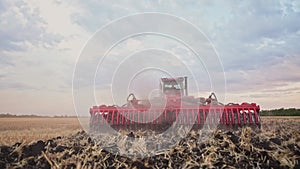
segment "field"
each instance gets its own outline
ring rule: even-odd
[[[41,140],[45,140],[59,136],[65,136],[77,133],[81,128],[77,118],[52,118],[42,117],[44,118],[36,117],[31,118],[29,117],[9,117],[5,118],[0,118],[0,145],[12,145],[18,142],[23,142],[25,145],[33,141]]]
[[[188,133],[187,137],[179,142],[175,142],[170,138],[166,137],[164,141],[159,143],[153,142],[147,144],[142,138],[144,133],[140,132],[129,133],[124,131],[121,136],[102,136],[110,146],[106,147],[101,146],[102,144],[93,140],[90,136],[80,130],[80,126],[76,118],[0,118],[0,168],[200,168],[300,168],[300,117],[280,117],[262,117],[262,126],[260,132],[247,127],[236,130],[216,130],[203,141],[198,140],[205,134],[201,131],[195,131]],[[159,147],[163,147],[166,143],[175,144],[175,146],[147,157],[139,158],[139,154]],[[137,156],[130,158],[118,155],[122,153],[131,152]],[[155,136],[159,139],[160,135]],[[121,139],[125,138],[127,142]]]

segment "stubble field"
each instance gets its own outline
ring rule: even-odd
[[[205,141],[198,141],[203,133],[199,131],[190,132],[186,138],[177,143],[173,143],[171,139],[166,137],[164,143],[154,143],[150,146],[161,146],[166,143],[176,144],[172,148],[144,158],[130,158],[118,155],[121,152],[133,152],[138,155],[148,148],[145,143],[138,139],[142,137],[140,132],[130,133],[124,132],[125,137],[121,137],[129,140],[130,147],[119,139],[118,136],[104,136],[111,145],[107,148],[101,147],[100,144],[91,139],[89,135],[82,131],[77,118],[0,118],[0,168],[300,168],[300,117],[262,117],[262,126],[260,131],[255,131],[248,127],[242,128],[238,130],[215,130]]]
[[[27,144],[33,141],[44,140],[50,139],[54,137],[61,136],[65,136],[69,135],[74,134],[81,130],[80,124],[77,118],[66,118],[36,117],[10,117],[6,118],[0,118],[0,145],[12,145],[17,142],[21,142]]]

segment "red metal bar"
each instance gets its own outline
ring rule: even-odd
[[[224,121],[225,116],[222,115],[225,114],[223,110],[219,109],[220,119],[220,123],[222,124],[226,124],[224,123],[225,119]]]
[[[240,118],[240,114],[238,108],[236,108],[236,111],[238,120],[238,124],[241,124]]]
[[[193,120],[192,118],[194,124],[195,123],[196,123],[195,117],[195,113],[193,108],[192,110]]]
[[[134,110],[130,110],[131,119],[130,117],[129,120],[129,124],[133,124],[134,120]]]
[[[243,116],[244,124],[247,124],[246,117],[246,113],[244,108],[242,108]]]
[[[125,120],[126,122],[126,124],[130,124],[130,110],[127,110],[127,116]]]
[[[200,111],[202,110],[198,109],[197,114],[198,114],[197,118],[198,120],[198,124],[202,123],[201,122]]]
[[[207,119],[207,123],[211,123],[211,108],[209,108],[206,116],[208,117],[206,117]]]
[[[125,125],[126,123],[126,116],[125,118],[126,114],[126,110],[123,109],[122,112],[122,125]]]
[[[201,114],[202,112],[204,124],[207,122],[207,115],[210,115],[208,121],[212,123],[215,122],[219,122],[222,124],[241,124],[241,116],[240,111],[242,111],[243,124],[252,124],[254,123],[259,124],[259,106],[252,104],[242,104],[240,105],[233,105],[225,106],[223,110],[222,107],[214,105],[215,106],[192,106],[174,107],[170,107],[167,109],[160,109],[153,111],[145,111],[145,108],[139,108],[135,111],[127,108],[120,108],[119,107],[117,111],[114,107],[100,106],[95,106],[90,109],[91,118],[90,121],[91,124],[104,123],[115,124],[130,124],[135,123],[136,120],[139,123],[146,123],[151,120],[153,124],[162,123],[168,121],[172,122],[172,118],[168,117],[167,113],[171,112],[170,116],[172,117],[172,113],[176,113],[176,122],[178,123],[191,124],[191,122],[200,124],[202,119]],[[159,110],[160,116],[156,117]],[[127,111],[127,118],[124,116]],[[217,115],[220,115],[220,118],[217,118]],[[199,116],[195,120],[196,115]],[[99,119],[102,115],[102,120]],[[208,114],[212,112],[214,114]],[[147,115],[148,117],[149,120],[147,120]],[[231,112],[231,117],[229,116]],[[180,115],[177,114],[180,113]],[[153,119],[150,118],[153,117]]]
[[[228,109],[227,108],[223,108],[225,109],[226,120],[226,124],[229,124]]]
[[[219,111],[222,111],[222,115],[223,123],[221,124],[226,124],[226,115],[225,108],[224,108]]]
[[[214,123],[219,122],[219,119],[217,119],[217,114],[216,116],[217,112],[217,107],[214,112],[214,120],[213,118]],[[221,116],[220,115],[220,117],[221,117]]]
[[[206,122],[209,123],[210,123],[210,109],[207,109],[206,116]]]
[[[203,114],[203,119],[204,117],[203,121],[204,125],[206,122],[206,109],[204,109]]]
[[[212,116],[210,117],[212,117],[211,122],[213,125],[215,123],[216,117],[216,110],[217,109],[213,108]]]
[[[208,109],[207,115],[206,119],[207,117],[207,122],[210,123],[211,123],[211,111],[212,113],[211,109],[212,108]]]
[[[124,118],[125,114],[124,112],[126,111],[122,110],[121,113],[122,111],[122,125],[124,125],[124,120],[125,116]]]
[[[132,112],[132,117],[131,124],[133,124],[137,121],[136,118],[136,111],[134,109]]]
[[[249,107],[248,106],[248,110],[249,114],[248,112],[249,118],[249,123],[252,124],[253,123],[252,120],[252,113]]]
[[[160,121],[161,117],[160,119],[161,110],[159,110],[161,109],[157,110],[157,122],[155,123],[160,124],[161,120]]]
[[[231,113],[232,117],[230,118],[232,118],[231,121],[232,119],[231,124],[235,124],[234,117],[233,107],[232,109],[231,107]]]
[[[126,113],[126,117],[125,121],[126,119],[126,124],[130,124],[131,118],[131,113],[129,109],[128,109]]]
[[[159,124],[159,110],[155,110],[155,116],[154,121],[155,119],[155,124]]]
[[[117,115],[116,124],[119,125],[119,116],[120,112],[118,111],[117,110]]]
[[[154,124],[154,121],[155,111],[154,109],[151,113],[150,118],[150,123],[153,124]]]
[[[104,124],[105,123],[104,120],[105,122],[104,112],[99,112],[98,119],[100,115],[101,116],[101,123]],[[102,114],[100,114],[100,113],[101,113]],[[97,121],[98,121],[98,120],[97,119]]]
[[[170,123],[171,121],[172,123],[173,117],[174,115],[175,117],[175,122],[176,120],[176,110],[173,110],[169,112],[169,118],[170,116],[172,117],[168,119]],[[167,117],[168,117],[168,116],[167,115]]]
[[[223,117],[221,112],[220,109],[217,109],[217,115],[219,112],[219,119],[215,119],[221,124],[223,124],[223,118],[221,117]]]
[[[176,110],[175,114],[176,112],[176,123],[178,123],[178,110],[176,108],[175,112]]]
[[[255,121],[256,124],[260,123],[258,121],[258,117],[256,109],[254,108]]]
[[[148,113],[148,118],[147,123],[153,123],[151,121],[150,114],[151,114],[153,113]]]
[[[140,110],[136,110],[137,116],[137,123],[139,124],[141,122],[140,118],[141,116],[140,115],[141,111]]]
[[[140,112],[142,117],[141,122],[142,123],[144,123],[145,119],[145,112]]]
[[[164,117],[163,117],[165,110],[160,110],[160,116],[159,117],[160,123],[161,125],[164,121]]]

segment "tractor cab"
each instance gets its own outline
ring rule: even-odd
[[[163,93],[168,96],[175,96],[182,95],[186,96],[188,95],[187,90],[187,77],[179,77],[177,78],[161,78],[160,88]]]

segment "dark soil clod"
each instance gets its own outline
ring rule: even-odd
[[[278,145],[281,145],[281,140],[278,138],[270,138],[270,141]]]
[[[45,151],[45,142],[44,142],[40,140],[40,141],[37,142],[37,143],[27,146],[23,147],[22,153],[23,151],[22,158],[25,158],[31,156],[35,156],[40,155],[42,151]]]

